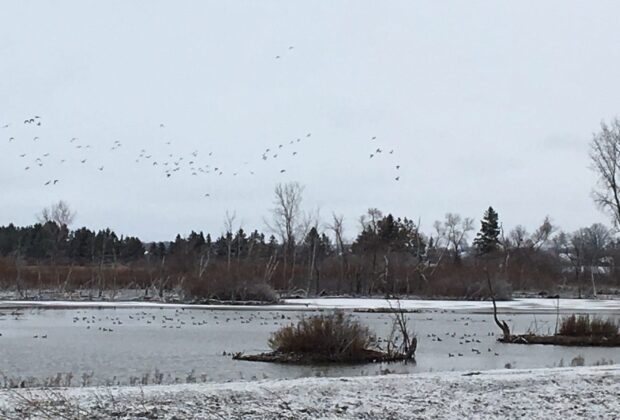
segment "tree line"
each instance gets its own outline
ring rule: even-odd
[[[144,289],[146,295],[163,295],[174,290],[185,298],[230,300],[274,297],[274,290],[296,295],[346,294],[363,296],[397,294],[470,298],[485,298],[488,292],[484,280],[485,271],[493,274],[499,295],[509,296],[512,290],[552,293],[568,289],[580,294],[597,294],[601,288],[619,286],[619,277],[614,262],[620,253],[620,246],[610,229],[598,223],[571,233],[561,232],[547,217],[532,234],[520,225],[507,233],[502,229],[498,213],[490,206],[484,213],[477,233],[472,219],[452,213],[435,222],[431,233],[424,233],[413,219],[386,214],[373,207],[359,218],[359,230],[352,240],[346,240],[343,217],[333,214],[330,223],[321,223],[316,216],[305,214],[301,211],[302,186],[295,183],[277,185],[275,190],[276,206],[268,223],[269,234],[256,230],[248,232],[235,224],[235,215],[227,214],[224,233],[217,236],[193,231],[186,236],[177,235],[172,241],[146,243],[135,237],[119,235],[110,229],[96,231],[83,227],[71,230],[65,220],[45,216],[32,226],[18,227],[11,225],[0,227],[0,280],[5,288],[16,289],[22,294],[34,289],[91,289],[101,296],[108,291],[129,288]],[[68,208],[66,203],[60,202],[49,209]]]

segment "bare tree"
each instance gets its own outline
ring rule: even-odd
[[[552,234],[558,229],[553,225],[549,216],[546,216],[542,223],[530,237],[530,245],[532,249],[538,250],[544,247],[550,240]]]
[[[76,212],[71,210],[70,206],[65,201],[61,200],[43,209],[37,217],[38,221],[53,235],[54,239],[50,257],[51,257],[53,269],[55,273],[55,277],[60,281],[57,263],[61,247],[66,244],[69,234],[68,226],[73,222],[76,216]]]
[[[303,240],[300,241],[300,244],[308,239],[311,232],[314,231],[317,235],[310,238],[311,240],[309,252],[310,255],[308,267],[308,276],[306,286],[306,297],[310,293],[313,277],[317,276],[315,289],[317,294],[320,292],[318,284],[319,282],[317,264],[317,253],[320,239],[319,234],[320,212],[318,208],[315,213],[310,213],[305,216],[302,229],[303,229]],[[295,258],[293,258],[293,263],[295,262]]]
[[[453,257],[453,262],[458,262],[463,249],[467,244],[467,239],[468,235],[473,229],[473,219],[468,217],[464,218],[457,214],[453,213],[447,213],[443,222],[435,222],[435,229],[437,230],[438,238],[443,238],[446,242],[446,247],[452,249]]]
[[[601,124],[601,132],[594,134],[590,147],[590,153],[591,167],[598,176],[598,189],[593,190],[593,197],[595,202],[601,209],[610,213],[614,226],[620,227],[620,121],[617,117],[608,125],[603,121]]]
[[[613,231],[598,222],[589,227],[582,228],[575,232],[571,235],[570,244],[572,245],[571,254],[571,258],[577,266],[578,272],[583,271],[586,266],[589,269],[593,295],[596,297],[597,293],[595,278],[595,273],[598,273],[602,257],[605,250],[611,242]]]
[[[514,248],[519,249],[525,246],[527,241],[529,237],[529,234],[524,226],[518,224],[514,229],[509,232],[508,237],[505,242],[505,248]]]
[[[236,212],[231,213],[227,210],[226,210],[224,223],[226,244],[227,248],[227,272],[230,273],[231,262],[233,239],[233,227],[236,217]]]
[[[277,184],[274,191],[275,195],[274,206],[272,210],[272,222],[265,221],[269,229],[278,234],[282,240],[283,252],[283,264],[282,269],[284,286],[289,290],[294,277],[294,260],[296,245],[296,238],[300,236],[304,236],[303,229],[303,223],[301,223],[301,209],[302,195],[304,187],[297,182],[289,182],[285,184]],[[291,263],[290,276],[288,268],[289,264],[289,259],[293,259]]]
[[[65,201],[61,200],[57,203],[53,204],[48,207],[44,208],[41,212],[37,217],[38,221],[43,224],[48,222],[52,222],[58,225],[58,227],[65,227],[70,226],[73,222],[76,216],[76,212],[71,210],[70,206]]]
[[[344,281],[345,274],[348,264],[343,238],[344,232],[344,227],[343,223],[344,217],[343,215],[336,215],[334,212],[332,215],[332,223],[328,225],[328,229],[332,230],[334,233],[336,243],[337,253],[340,258],[340,275],[337,282],[336,289],[338,295],[340,293],[342,284]]]
[[[361,216],[359,221],[362,231],[372,232],[373,242],[370,247],[371,259],[371,272],[370,283],[368,286],[368,293],[372,294],[377,280],[381,278],[385,275],[385,269],[378,273],[378,245],[377,236],[379,232],[379,221],[383,219],[383,214],[378,208],[369,208],[366,214]]]

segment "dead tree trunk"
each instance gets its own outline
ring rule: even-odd
[[[495,322],[502,331],[503,335],[503,339],[506,341],[510,341],[511,335],[509,327],[504,320],[500,322],[497,315],[497,309],[494,292],[493,291],[491,279],[487,269],[485,267],[485,272],[487,279],[488,286],[493,305],[493,313]]]

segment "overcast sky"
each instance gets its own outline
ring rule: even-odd
[[[422,221],[422,230],[431,231],[433,222],[451,211],[479,219],[490,204],[498,211],[506,230],[523,223],[531,231],[548,215],[567,231],[607,219],[593,204],[590,194],[596,178],[589,169],[588,144],[602,121],[616,117],[620,108],[620,3],[615,1],[476,2],[470,1],[51,1],[4,1],[0,9],[0,224],[31,224],[42,207],[63,198],[78,211],[75,226],[107,227],[148,240],[164,240],[193,229],[221,233],[226,210],[234,211],[245,229],[264,229],[276,182],[298,181],[305,186],[304,209],[319,209],[325,222],[333,212],[345,214],[348,238],[355,236],[357,218],[370,207]],[[24,124],[24,120],[37,117],[35,123]]]

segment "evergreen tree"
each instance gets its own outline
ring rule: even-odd
[[[498,219],[498,213],[490,206],[485,212],[482,220],[481,221],[481,228],[477,236],[474,240],[473,244],[480,255],[488,254],[496,250],[499,243],[499,237],[500,231]]]

